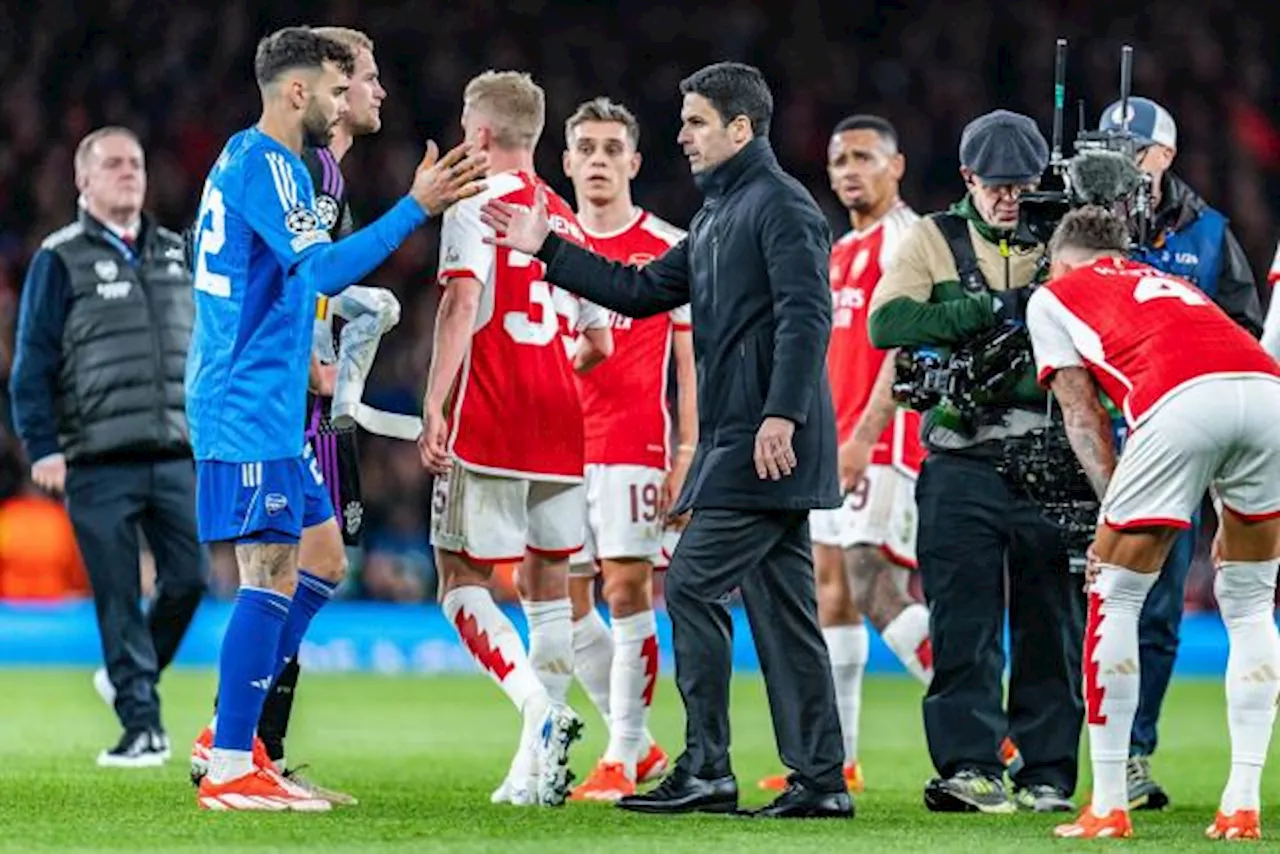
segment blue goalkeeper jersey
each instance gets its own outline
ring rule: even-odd
[[[406,196],[370,226],[334,244],[316,210],[313,182],[300,156],[254,126],[230,138],[206,179],[196,223],[193,250],[196,317],[186,371],[187,411],[195,459],[231,462],[257,462],[302,456],[304,440],[299,415],[305,408],[316,294],[335,294],[374,270],[427,216],[417,202]]]

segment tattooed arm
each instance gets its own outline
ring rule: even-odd
[[[1099,399],[1099,390],[1087,370],[1079,367],[1068,367],[1055,371],[1049,385],[1063,412],[1067,436],[1075,454],[1100,500],[1103,496],[1116,465],[1116,460],[1110,417]]]

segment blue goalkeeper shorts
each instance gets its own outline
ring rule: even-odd
[[[239,543],[299,543],[303,529],[320,524],[334,517],[333,505],[312,448],[308,442],[301,457],[246,463],[214,461],[196,461],[196,509],[198,533],[201,542],[233,541]]]

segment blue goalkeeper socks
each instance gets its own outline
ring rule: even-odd
[[[313,618],[331,599],[337,585],[301,569],[298,574],[298,582],[285,626],[280,638],[274,673],[277,677],[289,660],[297,655],[303,638]]]
[[[263,705],[277,670],[276,652],[291,609],[289,597],[271,590],[252,587],[240,587],[225,633],[221,649],[218,706],[214,748],[250,752]]]

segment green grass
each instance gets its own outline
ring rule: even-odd
[[[920,728],[919,687],[904,679],[869,679],[865,691],[861,757],[869,785],[853,822],[761,822],[729,817],[651,817],[628,815],[606,805],[569,804],[556,810],[489,805],[487,796],[505,773],[517,736],[517,717],[494,686],[481,678],[383,678],[372,676],[303,675],[291,738],[291,759],[309,762],[316,778],[355,792],[362,804],[327,814],[213,814],[197,810],[188,777],[184,749],[206,720],[215,677],[209,672],[172,672],[162,682],[165,716],[178,755],[165,769],[127,771],[94,767],[95,753],[118,737],[115,719],[93,694],[87,671],[0,671],[0,851],[108,850],[136,852],[397,851],[606,852],[655,851],[667,854],[729,850],[737,854],[840,850],[982,852],[1072,851],[1119,845],[1150,851],[1208,849],[1201,830],[1211,818],[1229,764],[1222,687],[1215,681],[1176,681],[1168,701],[1157,770],[1175,802],[1164,814],[1135,813],[1137,837],[1130,843],[1051,840],[1050,829],[1062,816],[933,815],[921,806],[921,786],[932,773]],[[767,801],[755,779],[778,769],[762,684],[755,678],[739,678],[734,699],[734,761],[746,807]],[[674,686],[661,684],[651,730],[670,750],[679,747],[683,720]],[[589,726],[573,764],[581,777],[604,746],[604,726],[580,694],[575,699]]]

